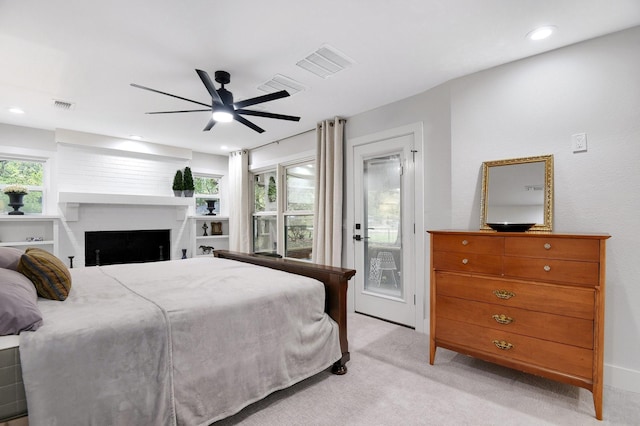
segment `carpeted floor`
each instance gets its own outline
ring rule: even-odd
[[[640,425],[640,394],[604,387],[604,422],[594,419],[592,395],[589,391],[508,369],[439,348],[434,367],[428,364],[428,336],[409,329],[357,314],[350,314],[348,320],[351,359],[346,376],[337,376],[323,372],[290,388],[273,394],[216,425],[435,425]]]

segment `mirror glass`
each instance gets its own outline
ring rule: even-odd
[[[483,162],[483,174],[481,208],[481,229],[491,229],[486,223],[511,224],[519,224],[534,223],[530,230],[552,230],[553,185],[553,155]]]

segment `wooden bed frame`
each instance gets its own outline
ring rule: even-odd
[[[332,368],[332,373],[341,375],[347,373],[346,363],[350,358],[347,336],[347,318],[346,313],[348,280],[355,275],[356,271],[352,269],[346,269],[281,258],[236,252],[225,250],[215,250],[213,256],[248,263],[310,277],[321,281],[325,287],[325,312],[338,324],[342,357],[339,361],[335,362]]]

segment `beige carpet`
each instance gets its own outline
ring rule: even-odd
[[[589,391],[501,367],[439,348],[434,366],[428,365],[428,337],[409,329],[357,314],[350,314],[348,319],[351,360],[348,364],[349,372],[343,377],[324,372],[283,391],[277,392],[245,409],[236,415],[216,423],[215,425],[489,425],[640,425],[640,394],[604,387],[604,422],[594,419],[592,396]]]

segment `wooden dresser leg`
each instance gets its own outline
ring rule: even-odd
[[[603,420],[602,409],[602,392],[603,390],[602,385],[597,385],[593,390],[593,396],[595,412],[595,417],[599,420]]]
[[[331,370],[332,373],[338,375],[343,375],[347,373],[347,369],[346,364],[343,360],[339,360],[334,363]]]

